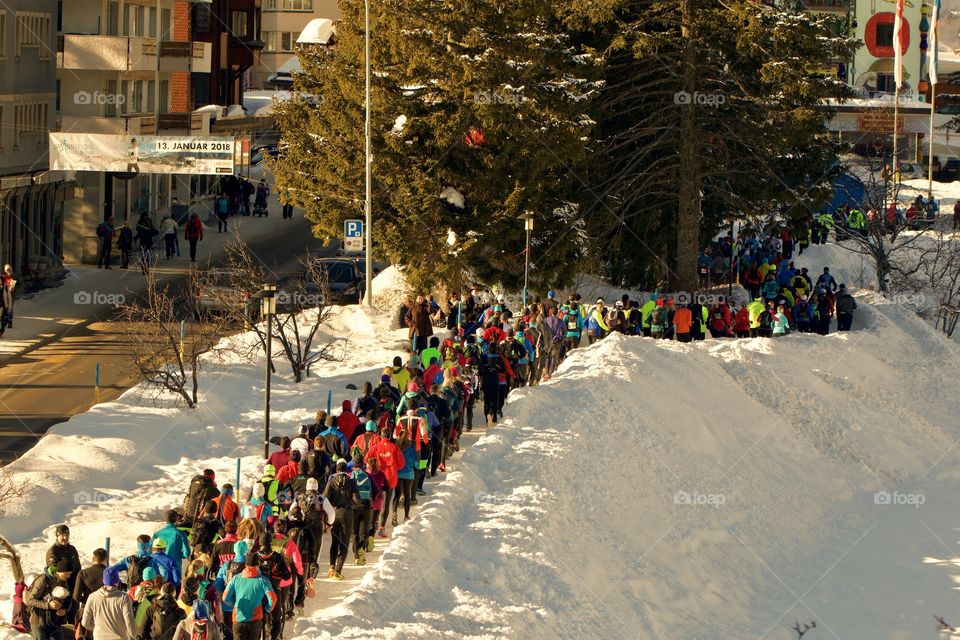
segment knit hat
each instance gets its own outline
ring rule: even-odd
[[[153,581],[156,577],[156,571],[151,567],[145,567],[142,573],[142,581]]]
[[[244,562],[249,549],[249,546],[247,542],[243,540],[238,540],[234,545],[234,552],[235,556],[234,561],[239,562]]]
[[[103,582],[104,586],[117,586],[120,582],[119,572],[111,568],[106,568],[103,573]]]
[[[57,586],[52,590],[51,595],[52,598],[61,601],[65,600],[71,596],[67,589],[61,586]]]
[[[73,567],[71,563],[68,559],[61,559],[56,563],[55,568],[55,572],[73,572]]]
[[[419,387],[416,382],[410,381],[407,386],[407,391],[416,393],[419,391]]]
[[[365,431],[370,432],[375,432],[376,430],[376,423],[372,420],[368,420],[365,426]]]
[[[391,382],[391,378],[388,374],[383,374],[381,377],[381,384],[388,384]]]

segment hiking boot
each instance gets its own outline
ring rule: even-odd
[[[365,549],[361,546],[357,551],[357,555],[354,563],[358,566],[362,566],[366,564],[365,553]]]
[[[398,517],[396,512],[392,513],[392,518],[391,523],[394,528],[398,525]]]
[[[370,553],[374,551],[375,545],[375,539],[373,535],[372,535],[368,537],[367,541],[366,552]]]

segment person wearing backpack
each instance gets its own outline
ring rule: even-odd
[[[849,331],[852,324],[853,312],[857,307],[856,301],[849,293],[846,288],[845,284],[840,284],[839,287],[835,304],[838,324],[838,331]]]
[[[233,640],[260,640],[263,632],[266,617],[277,604],[277,596],[272,587],[270,580],[261,574],[259,560],[254,553],[248,553],[245,560],[243,571],[234,576],[226,586],[222,601],[233,610]]]
[[[206,504],[201,516],[194,521],[191,531],[192,549],[191,557],[195,558],[202,553],[212,553],[213,545],[218,536],[222,536],[224,532],[223,527],[217,516],[217,504],[211,501]]]
[[[365,457],[370,448],[379,438],[376,432],[377,428],[376,423],[372,420],[368,420],[365,425],[364,432],[356,436],[350,450],[354,457],[357,452],[360,452]]]
[[[317,565],[315,561],[318,553],[316,540],[311,528],[303,518],[297,506],[292,506],[287,522],[287,536],[293,541],[297,548],[303,563],[303,575],[298,578],[296,586],[292,593],[293,606],[287,613],[289,617],[295,610],[302,613],[304,606],[308,583],[312,583],[317,574]]]
[[[398,471],[398,485],[393,498],[393,505],[392,526],[396,527],[398,523],[398,512],[401,494],[404,500],[404,521],[409,520],[409,513],[414,491],[416,471],[419,465],[420,455],[410,434],[410,429],[417,428],[411,425],[405,428],[397,442],[397,448],[401,451],[403,458],[403,465]]]
[[[179,622],[170,640],[223,640],[223,635],[219,626],[214,619],[214,612],[206,600],[197,600],[193,605],[190,613]]]
[[[187,492],[184,498],[181,510],[183,518],[191,523],[200,515],[208,502],[216,498],[220,493],[215,483],[215,475],[212,469],[205,469],[202,473],[193,477]]]
[[[100,250],[98,256],[98,268],[112,269],[110,265],[113,239],[115,232],[113,216],[108,216],[107,219],[99,224],[96,229],[96,234],[100,241]]]
[[[159,593],[148,606],[142,620],[137,625],[137,640],[172,640],[174,631],[179,623],[184,617],[184,612],[177,602],[174,584],[167,583],[162,586]]]
[[[379,491],[363,467],[362,454],[358,452],[354,457],[354,467],[351,473],[351,478],[356,486],[359,502],[355,509],[355,521],[353,534],[355,565],[361,566],[366,564],[366,548],[369,540],[373,513],[372,504]]]
[[[228,230],[228,219],[230,215],[230,199],[224,194],[222,194],[216,198],[216,215],[218,223],[218,233],[227,232]]]
[[[249,548],[247,541],[239,540],[233,544],[233,558],[228,562],[224,562],[218,570],[214,583],[214,588],[218,595],[225,631],[226,640],[232,640],[233,632],[233,606],[222,599],[226,589],[233,577],[243,572]]]
[[[349,549],[350,541],[353,536],[354,520],[354,508],[358,501],[357,489],[355,483],[347,472],[347,462],[341,459],[337,463],[336,472],[330,477],[324,490],[323,495],[332,505],[335,511],[335,518],[331,532],[332,538],[328,576],[337,580],[343,580],[342,569]]]
[[[327,479],[332,469],[332,461],[325,449],[325,440],[318,435],[314,440],[314,445],[313,450],[309,452],[306,458],[306,473],[309,478],[315,478],[320,483],[325,485]]]
[[[304,523],[309,529],[313,538],[313,554],[307,557],[307,565],[319,565],[319,559],[324,531],[335,521],[336,516],[334,508],[319,492],[319,484],[315,478],[309,478],[304,492],[297,494],[294,498],[294,503],[291,507],[291,517]]]
[[[259,549],[256,554],[259,565],[261,575],[270,582],[272,592],[276,595],[276,600],[272,608],[269,620],[265,620],[265,627],[269,627],[270,631],[268,637],[272,640],[279,640],[282,631],[284,620],[284,607],[285,603],[282,596],[281,584],[291,579],[291,571],[284,556],[273,549],[273,538],[271,534],[264,532],[259,541]]]
[[[48,613],[52,611],[58,615],[62,610],[65,623],[68,611],[63,600],[52,599],[52,593],[56,588],[61,587],[69,594],[69,582],[73,573],[73,564],[67,558],[61,558],[54,564],[46,567],[45,571],[34,579],[30,587],[24,594],[24,603],[30,612],[30,629],[39,632],[45,623]],[[42,640],[37,632],[32,636],[38,640]]]
[[[333,416],[328,416],[326,420],[326,429],[318,435],[323,441],[323,448],[332,459],[343,459],[347,457],[348,453],[348,443],[345,436],[337,427]]]
[[[809,333],[811,330],[811,313],[810,306],[806,300],[800,299],[794,308],[793,314],[798,333]]]
[[[274,551],[282,555],[290,571],[290,577],[281,581],[279,585],[280,590],[278,594],[283,607],[283,612],[287,620],[293,616],[293,601],[298,585],[303,582],[304,574],[304,567],[303,560],[296,542],[288,534],[289,529],[287,520],[280,519],[275,524],[275,531],[271,544]]]

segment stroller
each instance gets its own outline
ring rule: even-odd
[[[269,191],[265,184],[261,183],[258,187],[256,193],[256,197],[252,213],[253,216],[268,216],[267,199]]]

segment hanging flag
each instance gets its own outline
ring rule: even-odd
[[[928,58],[929,62],[928,73],[929,81],[931,85],[936,85],[938,81],[937,75],[939,36],[938,30],[939,26],[939,17],[941,0],[931,0],[931,24],[929,34],[929,51]]]
[[[903,61],[902,32],[904,24],[903,14],[904,10],[904,0],[896,0],[896,6],[893,37],[894,57],[894,74],[896,86],[898,89],[902,87],[903,77]]]

